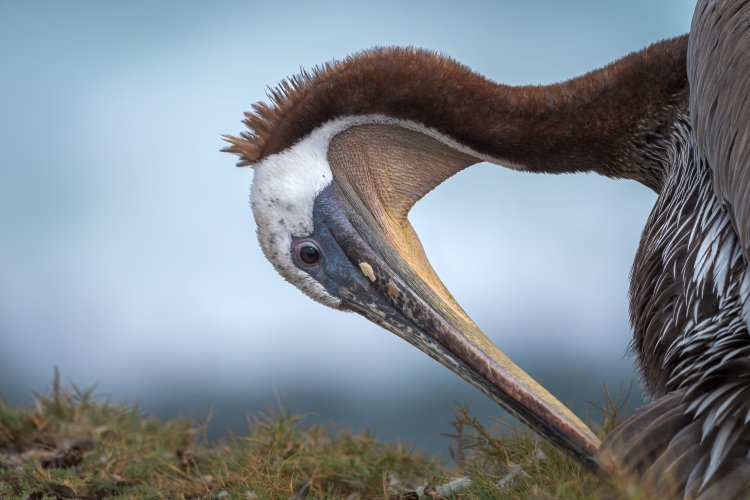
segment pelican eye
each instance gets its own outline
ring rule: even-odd
[[[308,241],[303,241],[295,245],[295,252],[298,262],[305,266],[310,266],[318,264],[321,259],[321,252],[318,246],[314,242]]]

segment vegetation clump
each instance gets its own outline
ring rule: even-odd
[[[389,499],[450,498],[599,498],[613,495],[602,480],[527,431],[491,432],[462,406],[454,410],[452,455],[454,463],[448,466],[407,446],[384,444],[367,432],[359,434],[318,425],[306,425],[301,417],[289,415],[282,409],[251,414],[247,434],[209,443],[206,437],[207,423],[197,425],[186,418],[163,422],[147,416],[136,406],[97,401],[90,391],[62,388],[57,376],[50,395],[37,395],[31,408],[15,408],[0,401],[0,498],[243,498],[380,498]]]

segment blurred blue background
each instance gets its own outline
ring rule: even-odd
[[[358,429],[368,427],[385,439],[403,441],[446,456],[451,402],[466,403],[485,420],[503,413],[466,383],[406,343],[357,316],[330,310],[312,302],[278,277],[259,251],[247,195],[253,171],[234,167],[235,158],[219,153],[221,133],[239,133],[242,111],[264,96],[265,88],[298,71],[375,45],[410,45],[442,51],[494,80],[512,84],[556,82],[586,72],[661,39],[688,31],[693,2],[640,0],[628,2],[573,1],[485,2],[260,2],[1,2],[0,15],[0,397],[17,404],[29,402],[32,389],[46,390],[57,364],[65,382],[97,387],[97,392],[117,400],[138,401],[145,410],[167,417],[188,411],[200,419],[214,409],[213,433],[244,430],[246,413],[274,403],[274,388],[288,409]],[[580,415],[596,414],[604,382],[613,390],[636,379],[634,397],[641,398],[632,358],[625,354],[630,337],[627,315],[627,280],[638,239],[656,195],[637,184],[592,176],[531,176],[482,163],[450,180],[417,205],[410,216],[435,268],[463,307],[501,348]]]

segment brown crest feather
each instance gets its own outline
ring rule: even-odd
[[[268,92],[269,103],[256,103],[245,116],[246,131],[238,136],[224,136],[230,144],[224,151],[240,155],[239,165],[250,165],[291,146],[319,126],[337,117],[377,114],[413,121],[435,129],[483,155],[540,172],[596,171],[608,176],[634,178],[654,188],[659,181],[658,169],[639,156],[642,146],[667,133],[676,115],[687,110],[687,82],[685,64],[687,37],[660,42],[602,68],[565,82],[551,85],[514,87],[498,84],[474,72],[450,58],[433,52],[410,48],[376,48],[356,54],[340,62],[329,63],[286,80]]]
[[[257,102],[251,105],[252,111],[245,112],[243,123],[248,130],[241,132],[239,137],[230,135],[222,135],[223,139],[231,144],[220,151],[238,155],[240,158],[236,166],[242,167],[251,165],[259,161],[265,156],[264,150],[274,128],[300,99],[306,88],[312,85],[318,76],[333,71],[337,63],[331,62],[315,68],[311,71],[302,69],[300,73],[280,82],[276,88],[268,87],[266,94],[271,103]]]

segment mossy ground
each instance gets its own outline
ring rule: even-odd
[[[406,498],[452,496],[459,498],[597,498],[612,495],[612,490],[597,477],[528,432],[491,432],[461,407],[455,409],[453,463],[450,467],[409,447],[385,444],[367,433],[358,434],[318,425],[306,425],[303,419],[279,410],[257,413],[248,417],[248,434],[210,443],[206,438],[207,422],[199,425],[184,419],[162,422],[147,416],[135,406],[100,402],[88,391],[61,388],[57,380],[50,395],[38,395],[32,408],[15,408],[0,402],[0,498],[250,498]],[[450,495],[449,483],[458,491]]]

